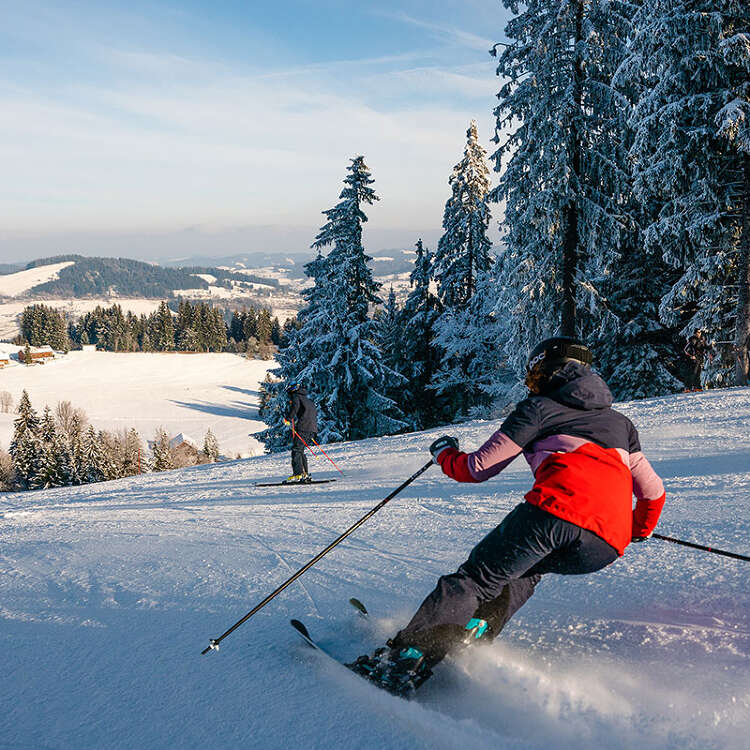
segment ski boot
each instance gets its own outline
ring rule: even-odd
[[[477,618],[472,618],[465,627],[465,632],[462,641],[463,645],[468,645],[480,639],[486,639],[490,637],[490,633],[488,631],[488,623],[486,620]]]
[[[376,650],[372,655],[365,655],[358,657],[353,663],[345,665],[357,674],[372,682],[377,686],[398,697],[410,697],[418,687],[433,674],[424,654],[420,650],[413,647],[401,648],[389,648],[385,647]]]
[[[310,473],[304,472],[300,481],[303,483],[311,483],[312,481],[312,477]]]
[[[299,483],[303,481],[304,473],[299,474],[291,475],[284,481],[285,484],[294,483]]]

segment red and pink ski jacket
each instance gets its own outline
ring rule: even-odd
[[[550,384],[552,389],[543,396],[533,396],[519,403],[497,431],[476,452],[464,453],[452,448],[445,449],[436,457],[444,473],[460,482],[482,482],[498,474],[522,452],[534,473],[534,486],[525,496],[526,500],[552,514],[595,533],[622,554],[633,537],[648,536],[655,527],[665,500],[663,483],[642,452],[637,431],[629,419],[611,408],[612,396],[605,382],[588,367],[569,362]],[[633,493],[638,501],[633,511]]]

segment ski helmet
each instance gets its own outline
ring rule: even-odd
[[[288,384],[286,389],[288,393],[296,392],[300,389],[301,385],[298,381],[293,381]]]
[[[591,366],[593,359],[592,351],[579,339],[570,337],[553,337],[544,340],[535,346],[531,352],[527,361],[527,369],[526,384],[532,392],[539,393],[543,385],[551,376],[568,362],[572,361]]]
[[[527,370],[531,369],[538,364],[543,364],[545,370],[555,369],[569,361],[576,361],[590,366],[593,361],[593,355],[587,346],[580,339],[569,337],[553,337],[544,340],[535,346],[528,357]]]

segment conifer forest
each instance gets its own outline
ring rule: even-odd
[[[533,0],[524,6],[504,1],[515,14],[505,30],[508,41],[492,48],[499,82],[492,147],[485,150],[475,123],[469,124],[463,154],[448,177],[450,192],[443,215],[443,236],[432,250],[415,237],[416,255],[409,296],[401,306],[374,282],[362,238],[367,206],[379,199],[363,155],[350,160],[339,203],[323,212],[327,220],[312,245],[319,255],[305,268],[311,282],[297,330],[292,331],[278,355],[278,367],[264,385],[264,418],[270,427],[261,435],[270,450],[284,448],[285,383],[301,381],[319,407],[323,440],[345,440],[429,427],[463,418],[496,414],[523,393],[522,374],[528,352],[542,338],[555,335],[580,336],[595,352],[595,366],[609,382],[617,399],[643,398],[684,390],[696,368],[684,349],[689,338],[699,330],[705,342],[699,367],[700,388],[747,384],[750,337],[750,6],[741,1],[645,0],[637,3]],[[501,242],[493,248],[488,238],[491,206],[501,206]]]

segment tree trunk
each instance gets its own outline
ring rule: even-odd
[[[750,343],[750,154],[744,153],[743,158],[744,174],[742,196],[741,236],[739,240],[737,270],[737,276],[738,294],[734,349],[735,353],[735,384],[739,386],[747,385],[749,358],[748,347]]]
[[[579,238],[578,223],[579,201],[573,196],[565,210],[565,233],[563,242],[562,265],[562,291],[563,295],[560,326],[561,334],[565,336],[575,336],[577,331],[575,286],[579,259]],[[576,107],[571,125],[570,152],[572,178],[576,183],[576,191],[580,190],[581,158],[581,136],[579,129],[582,106],[582,91],[583,63],[579,46],[582,39],[583,13],[584,13],[583,0],[575,0],[575,31],[574,46],[573,94]]]

